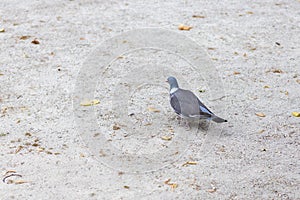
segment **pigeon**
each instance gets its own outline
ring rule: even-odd
[[[204,119],[211,120],[218,123],[226,122],[228,121],[217,116],[206,107],[193,92],[179,88],[178,83],[175,77],[170,76],[167,80],[170,86],[170,103],[176,114],[180,116],[181,118],[196,119]]]

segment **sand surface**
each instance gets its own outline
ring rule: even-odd
[[[300,41],[300,2],[295,0],[270,1],[232,1],[228,2],[210,1],[98,1],[94,0],[82,1],[21,1],[1,0],[0,5],[0,166],[1,177],[0,199],[300,199],[300,155],[299,148],[300,118],[292,116],[292,112],[300,112]],[[169,103],[168,84],[164,82],[169,75],[175,75],[183,88],[192,90],[214,112],[230,122],[221,124],[208,123],[204,129],[199,129],[194,121],[190,130],[176,120]],[[79,105],[93,99],[99,100],[100,104],[85,106]],[[191,26],[191,30],[177,30],[180,24]]]

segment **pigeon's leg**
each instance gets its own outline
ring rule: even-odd
[[[181,123],[182,118],[181,117],[177,115],[177,117],[176,117],[180,126]]]

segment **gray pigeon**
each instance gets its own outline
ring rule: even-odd
[[[198,119],[204,119],[213,120],[213,121],[218,123],[227,122],[227,120],[221,118],[212,113],[198,98],[193,92],[179,88],[177,81],[175,77],[168,77],[167,82],[169,83],[170,87],[170,103],[176,114],[183,118]]]

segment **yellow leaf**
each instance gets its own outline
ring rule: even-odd
[[[161,139],[163,140],[167,140],[168,141],[172,139],[172,136],[162,136]]]
[[[6,29],[2,28],[1,27],[0,32],[5,32],[5,30]]]
[[[264,117],[267,116],[263,113],[256,113],[254,114],[260,117]]]
[[[81,106],[90,106],[95,105],[100,103],[100,101],[96,99],[92,99],[94,100],[85,100],[80,103]]]
[[[192,161],[188,161],[181,166],[196,165],[197,165],[197,162]]]
[[[153,112],[159,112],[161,111],[157,109],[152,107],[148,107],[148,111]]]
[[[181,23],[178,27],[179,30],[183,30],[188,31],[194,27],[190,26],[187,26],[182,24]]]
[[[292,115],[295,117],[300,117],[300,112],[292,112]]]

